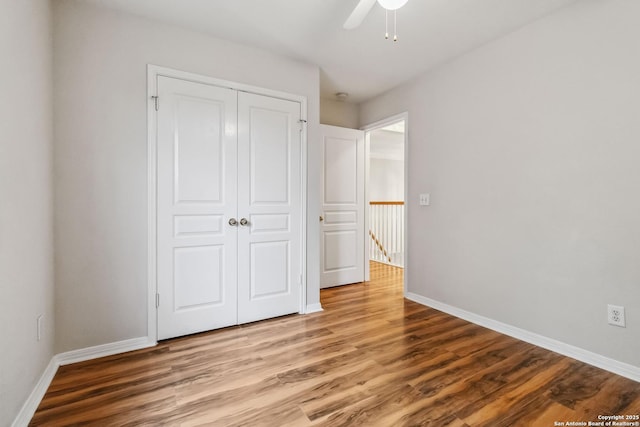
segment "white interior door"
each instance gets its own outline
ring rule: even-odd
[[[300,308],[300,296],[302,263],[301,202],[302,198],[301,177],[301,103],[241,92],[238,95],[238,157],[238,216],[240,223],[238,230],[239,257],[238,280],[238,307],[239,323],[243,323],[298,312]]]
[[[365,233],[364,226],[365,192],[364,131],[324,125],[321,125],[323,152],[323,171],[321,239],[321,288],[365,281]]]
[[[166,77],[158,77],[158,93],[161,103],[158,113],[157,145],[157,287],[160,300],[158,311],[158,338],[163,339],[237,324],[237,227],[229,225],[228,220],[236,218],[237,198],[237,154],[236,135],[237,113],[237,93],[233,90]]]

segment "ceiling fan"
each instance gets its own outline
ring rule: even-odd
[[[363,21],[377,1],[386,11],[394,11],[405,5],[408,0],[360,0],[350,15],[344,23],[343,28],[348,30],[357,28]]]

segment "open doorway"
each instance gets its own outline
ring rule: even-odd
[[[403,114],[373,124],[364,128],[365,132],[366,156],[366,196],[367,204],[366,208],[367,242],[366,248],[368,259],[372,262],[405,268],[407,263],[406,244],[406,176],[407,116]]]

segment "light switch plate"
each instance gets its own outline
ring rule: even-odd
[[[426,206],[430,205],[430,194],[428,193],[423,193],[419,195],[419,204],[422,206]]]

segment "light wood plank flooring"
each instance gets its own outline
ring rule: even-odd
[[[67,366],[60,368],[30,425],[37,426],[93,425],[98,426],[405,426],[554,426],[554,422],[597,421],[598,415],[640,415],[640,384],[402,299],[402,269],[372,263],[372,282],[323,290],[321,296],[324,312],[303,316],[295,315],[162,342],[153,348]]]

